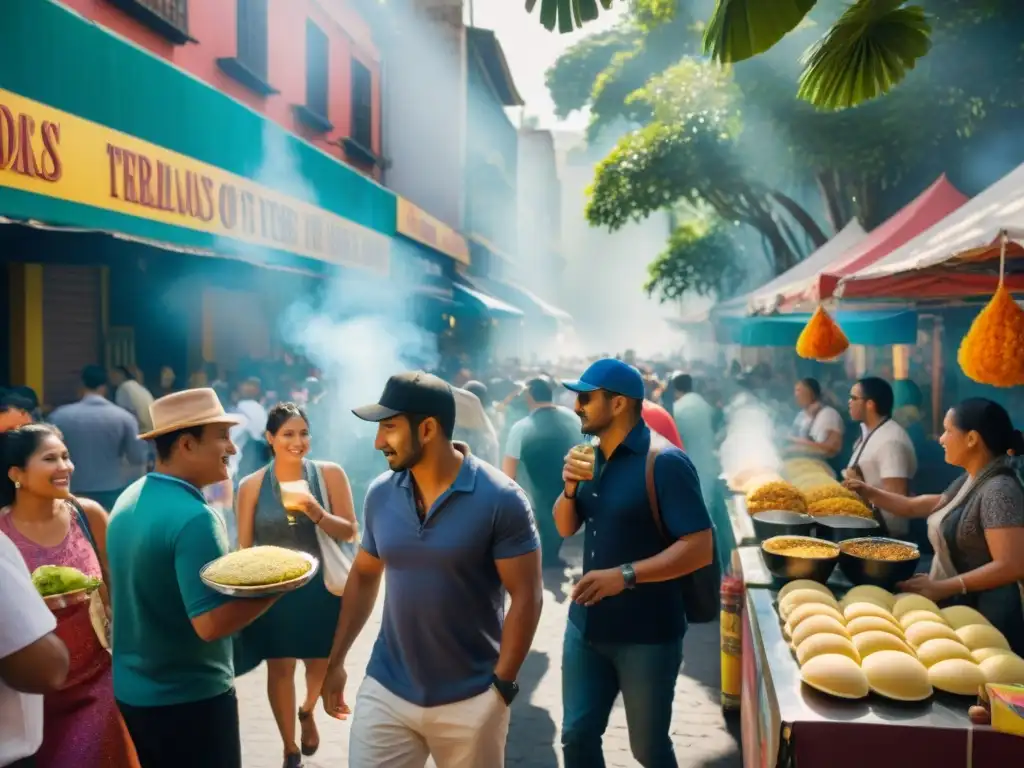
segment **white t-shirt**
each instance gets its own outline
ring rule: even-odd
[[[842,435],[844,431],[844,423],[842,417],[836,409],[829,406],[824,406],[812,417],[802,409],[795,419],[793,428],[796,435],[807,438],[817,443],[823,443],[828,439],[829,433],[834,431]]]
[[[868,437],[869,430],[861,424],[862,435],[854,447],[849,466],[858,465],[868,486],[880,487],[883,479],[912,479],[917,472],[917,460],[913,445],[905,430],[895,421],[890,419],[877,428],[864,445],[864,440]],[[903,536],[909,531],[909,520],[894,515],[882,508],[883,516],[892,535]],[[860,451],[862,444],[864,449]]]
[[[12,541],[4,534],[0,533],[0,630],[0,658],[5,658],[25,648],[56,629],[55,618],[31,583],[30,574],[20,553]],[[17,692],[0,681],[0,766],[5,766],[35,754],[41,745],[43,736],[43,696]]]

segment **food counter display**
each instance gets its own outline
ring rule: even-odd
[[[776,604],[777,591],[748,583],[745,595],[742,640],[742,737],[745,768],[844,768],[848,767],[901,768],[912,761],[934,768],[1024,766],[1024,739],[970,724],[968,708],[976,702],[971,698],[936,692],[924,701],[903,703],[872,694],[859,700],[843,699],[818,692],[802,682],[800,667],[785,637]]]

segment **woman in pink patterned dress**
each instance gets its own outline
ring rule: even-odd
[[[74,468],[59,431],[47,425],[29,425],[0,435],[0,508],[0,529],[15,543],[31,571],[42,565],[71,566],[94,578],[104,577],[107,514],[96,502],[75,499],[70,493],[70,478]],[[111,658],[98,639],[87,602],[56,610],[57,634],[68,647],[71,667],[64,688],[44,699],[44,740],[35,760],[38,768],[139,768],[138,759],[113,697]],[[105,587],[100,591],[107,606]]]

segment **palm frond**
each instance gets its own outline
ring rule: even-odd
[[[931,47],[931,27],[926,12],[919,6],[906,6],[896,1],[861,0],[846,11],[821,40],[804,55],[805,68],[800,80],[798,97],[823,110],[841,110],[861,104],[888,92],[902,81]]]
[[[704,34],[704,53],[720,63],[736,62],[748,59],[769,49],[800,24],[816,4],[816,0],[717,0],[715,9]]]

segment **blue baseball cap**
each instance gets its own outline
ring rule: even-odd
[[[563,386],[573,392],[586,393],[602,390],[637,400],[643,400],[645,396],[645,388],[643,379],[638,369],[620,360],[608,358],[595,361],[582,375],[578,380],[562,382]]]

